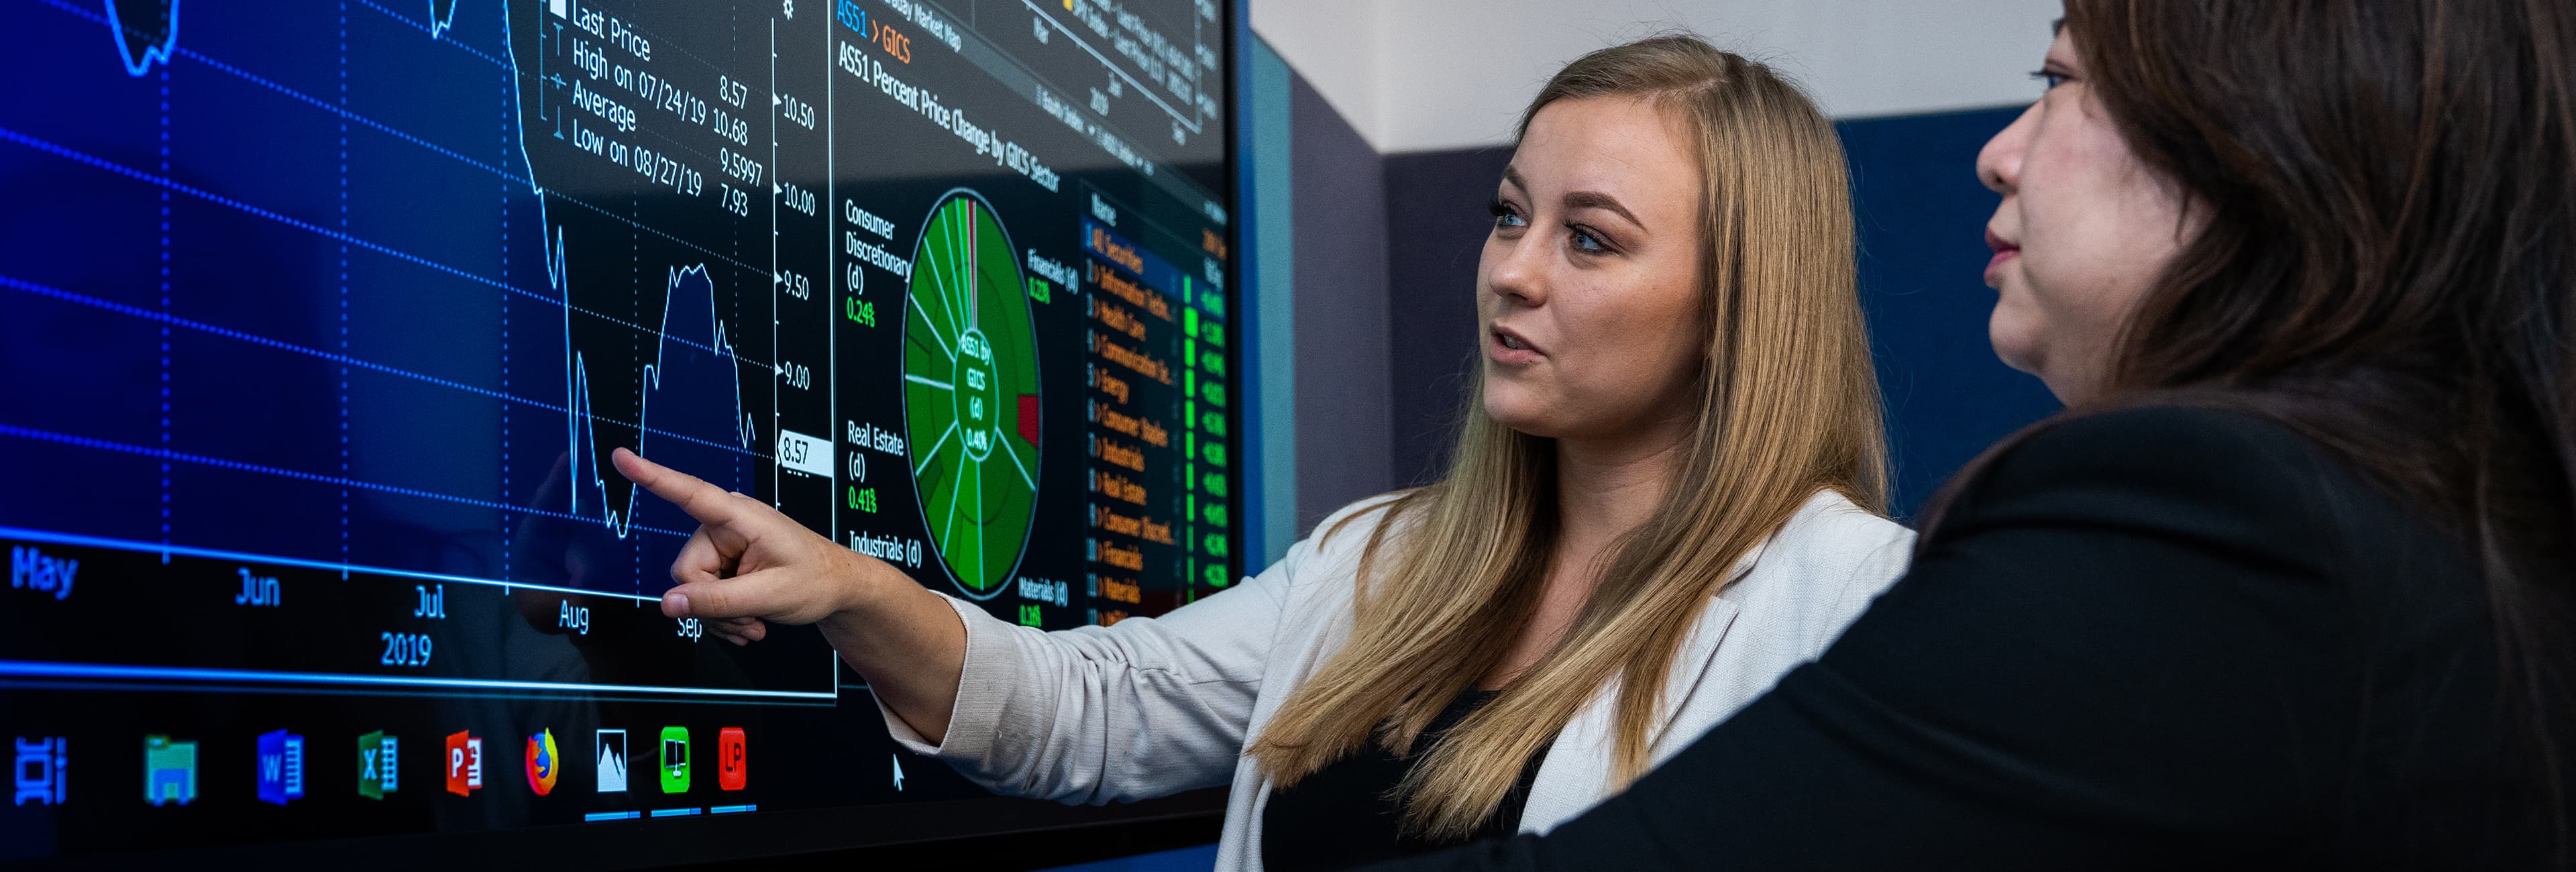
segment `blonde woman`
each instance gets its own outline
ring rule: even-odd
[[[1483,835],[1546,830],[1614,793],[1816,655],[1901,570],[1912,535],[1879,516],[1885,465],[1877,395],[1855,290],[1853,228],[1842,155],[1830,125],[1798,90],[1764,67],[1689,37],[1663,37],[1594,52],[1555,75],[1531,106],[1498,193],[1477,279],[1484,362],[1451,469],[1442,483],[1344,508],[1260,575],[1161,617],[1051,633],[1010,625],[806,531],[769,508],[621,452],[618,468],[705,524],[676,565],[665,614],[709,619],[737,641],[761,638],[768,622],[813,623],[869,682],[897,739],[1001,793],[1096,804],[1232,782],[1220,868],[1327,868],[1405,855]]]

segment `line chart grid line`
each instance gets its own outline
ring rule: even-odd
[[[313,348],[171,314],[146,309],[0,274],[0,287],[158,322],[165,329],[175,326],[385,374],[397,376],[510,403],[532,406],[559,414],[577,414],[591,420],[726,451],[737,452],[767,460],[772,456],[740,445],[730,445],[675,432],[645,427],[641,423],[609,418],[590,412],[579,412],[562,405],[482,387],[324,349]],[[501,307],[506,328],[508,307]],[[503,375],[505,386],[508,375],[505,359]]]
[[[530,513],[566,520],[593,521],[591,517],[395,485],[391,485],[146,446],[0,423],[0,435],[56,444],[205,465],[234,471],[256,473],[333,486],[339,486],[499,510]],[[631,523],[628,529],[685,539],[689,533]]]
[[[432,270],[501,289],[594,318],[711,353],[718,350],[680,337],[663,337],[656,331],[626,320],[573,305],[568,302],[371,241],[171,179],[166,174],[158,175],[138,170],[5,127],[0,127],[0,139],[125,177],[215,203]]]
[[[534,180],[470,157],[421,137],[353,112],[346,107],[345,81],[341,83],[341,106],[325,101],[250,71],[174,44],[175,55],[205,64],[295,100],[335,114],[345,122],[352,120],[381,132],[522,185],[535,186]],[[558,192],[545,191],[549,195],[609,217],[629,222],[636,228],[726,262],[738,268],[768,277],[773,273],[662,230]],[[507,69],[509,65],[451,39],[437,39],[446,26],[434,25],[424,28],[437,41],[455,45]],[[106,18],[58,0],[43,0],[50,5],[113,28]],[[423,26],[381,7],[375,7],[387,15],[417,27]],[[345,51],[346,23],[344,3],[340,35]]]

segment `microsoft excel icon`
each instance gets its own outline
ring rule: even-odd
[[[399,744],[397,738],[379,731],[365,734],[358,738],[358,777],[357,793],[366,798],[382,800],[387,793],[396,791],[399,786],[397,761]]]

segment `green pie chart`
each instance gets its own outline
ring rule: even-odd
[[[946,193],[929,215],[914,252],[904,315],[904,414],[915,491],[934,552],[958,587],[971,598],[988,599],[1005,589],[1024,551],[1037,498],[1040,382],[1027,283],[1002,223],[987,202],[972,190],[958,189]]]

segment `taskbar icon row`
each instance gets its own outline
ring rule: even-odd
[[[143,737],[143,798],[151,806],[187,806],[200,799],[201,741],[164,734],[153,734]],[[70,738],[59,736],[15,737],[14,805],[63,806],[70,802]],[[307,796],[307,736],[282,729],[259,734],[255,741],[254,794],[260,801],[281,806]],[[356,737],[356,794],[380,801],[403,788],[403,740],[382,730]],[[469,730],[445,735],[438,761],[446,793],[469,797],[486,787],[484,739]],[[654,783],[662,794],[688,793],[693,785],[692,735],[687,727],[669,726],[659,728]],[[593,739],[594,791],[601,794],[630,792],[628,730],[597,729]],[[541,729],[525,741],[522,772],[529,790],[542,797],[556,792],[563,768],[562,750],[552,729]],[[723,727],[716,732],[716,786],[719,791],[742,791],[748,788],[747,736],[740,727]]]

